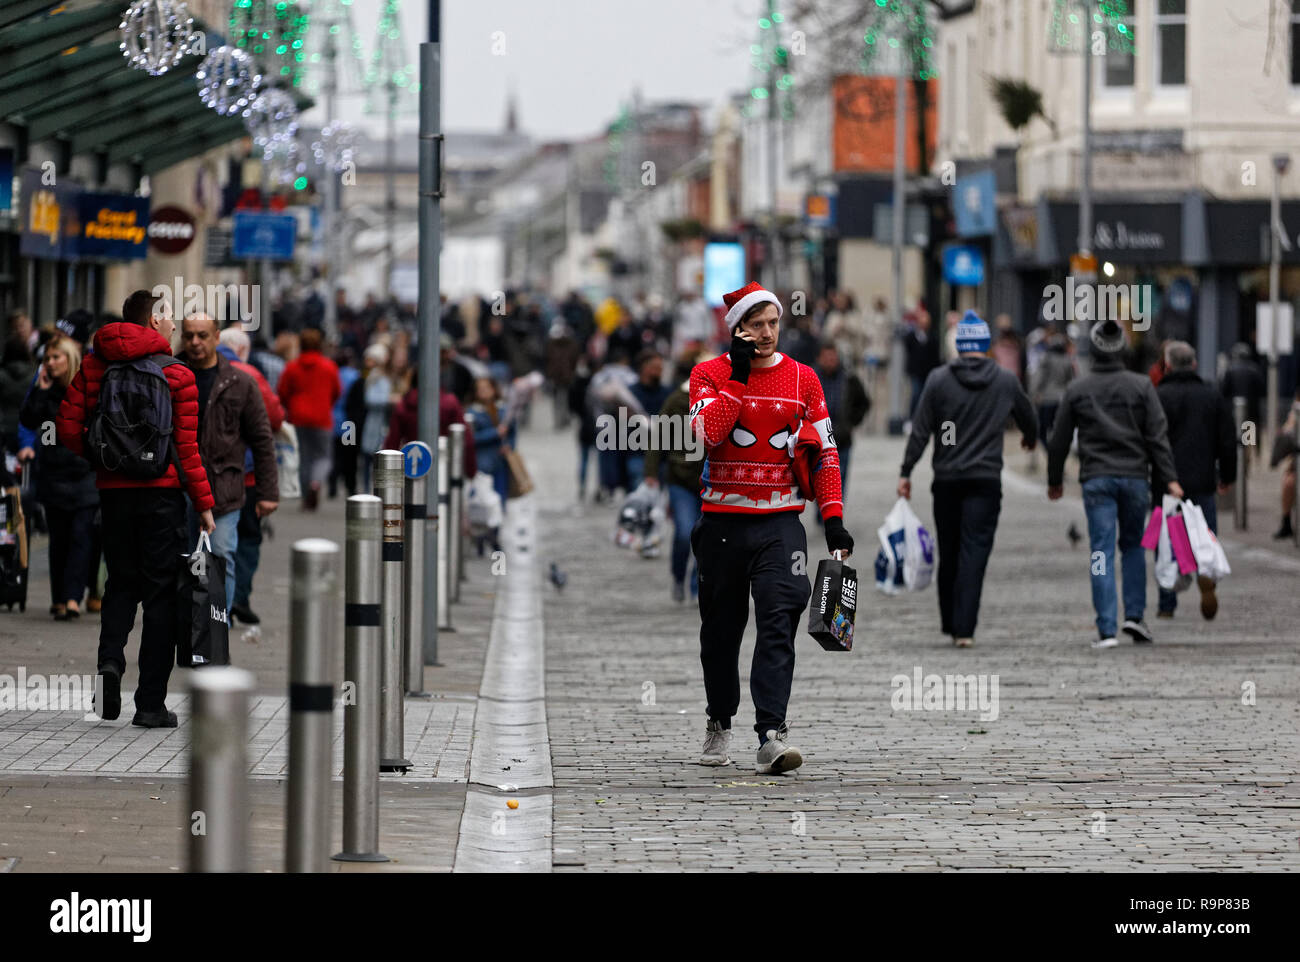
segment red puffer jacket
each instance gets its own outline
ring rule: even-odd
[[[89,417],[98,403],[103,376],[109,363],[171,352],[168,342],[154,329],[118,321],[106,325],[95,334],[93,353],[89,354],[68,389],[59,411],[56,428],[58,442],[78,456],[83,456],[84,434]],[[193,374],[185,364],[170,364],[163,369],[170,388],[173,411],[174,441],[185,476],[184,486],[197,512],[211,509],[214,503],[197,444],[198,393]],[[139,480],[101,469],[97,470],[96,485],[99,489],[120,488],[182,488],[174,464],[164,476],[155,480]]]

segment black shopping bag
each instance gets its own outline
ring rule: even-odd
[[[201,667],[209,665],[229,665],[229,619],[225,587],[225,559],[213,554],[207,533],[202,533],[194,553],[182,555],[178,569],[177,633],[177,667]]]
[[[827,651],[852,651],[858,581],[855,569],[838,560],[824,559],[819,563],[813,586],[808,631]]]

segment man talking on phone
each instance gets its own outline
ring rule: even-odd
[[[704,442],[707,458],[701,479],[703,512],[692,533],[692,548],[698,562],[701,653],[707,702],[706,735],[700,765],[729,765],[731,723],[740,703],[738,657],[753,595],[758,636],[749,680],[759,744],[755,769],[760,774],[787,772],[802,765],[802,754],[789,743],[786,715],[793,677],[796,633],[810,594],[806,532],[799,517],[805,503],[795,472],[796,439],[816,433],[809,477],[822,516],[827,547],[836,557],[848,558],[854,543],[844,526],[838,453],[820,381],[811,368],[776,351],[782,307],[776,295],[754,283],[724,296],[732,339],[729,353],[694,367],[690,378],[691,428]]]

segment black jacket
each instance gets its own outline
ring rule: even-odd
[[[1236,481],[1236,439],[1230,403],[1193,371],[1177,371],[1166,374],[1156,391],[1168,422],[1168,437],[1180,483],[1188,497],[1212,494],[1218,483],[1230,484]],[[1168,479],[1153,478],[1156,490],[1162,492]]]
[[[832,423],[832,430],[839,448],[852,447],[852,431],[860,424],[870,410],[871,402],[860,379],[850,371],[841,366],[832,377],[819,367],[813,367],[821,383]]]
[[[1118,477],[1157,481],[1163,490],[1169,480],[1183,481],[1170,475],[1177,474],[1167,437],[1167,420],[1149,376],[1125,370],[1119,356],[1094,353],[1092,367],[1087,375],[1072,381],[1064,394],[1048,444],[1048,486],[1059,486],[1076,427],[1078,431],[1079,479],[1082,483],[1095,477]]]
[[[1003,369],[987,356],[962,356],[936,369],[927,377],[917,405],[899,476],[908,479],[933,433],[935,441],[932,463],[934,478],[939,481],[977,479],[1000,481],[1003,464],[1003,443],[1007,418],[1013,417],[1025,440],[1032,442],[1038,437],[1038,423],[1033,407],[1015,375]]]
[[[909,327],[904,337],[904,344],[906,355],[906,372],[908,376],[923,379],[933,370],[941,365],[940,343],[933,330],[927,332],[923,335],[917,327]]]
[[[53,435],[53,427],[49,428],[49,444],[44,443],[47,425],[54,425],[66,391],[65,387],[54,383],[48,390],[34,385],[20,411],[20,424],[36,432],[36,498],[42,504],[66,510],[96,506],[99,502],[94,470],[88,462],[57,442]]]

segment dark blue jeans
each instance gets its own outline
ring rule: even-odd
[[[1215,493],[1204,495],[1189,496],[1188,500],[1192,501],[1201,508],[1209,528],[1217,535],[1217,507]],[[1160,588],[1158,592],[1158,609],[1162,612],[1172,612],[1176,610],[1177,604],[1177,596],[1175,592]]]
[[[1126,619],[1140,621],[1144,616],[1146,597],[1145,553],[1140,543],[1146,524],[1150,490],[1147,479],[1119,477],[1097,477],[1083,482],[1082,491],[1090,538],[1089,566],[1093,601],[1099,637],[1114,638],[1118,629],[1115,560],[1117,534],[1122,566],[1122,592]]]
[[[686,578],[687,564],[691,557],[691,531],[703,512],[699,490],[672,484],[668,484],[667,489],[674,530],[671,558],[671,570],[675,584],[682,584]],[[692,597],[696,596],[698,589],[698,565],[692,567],[691,588]]]

